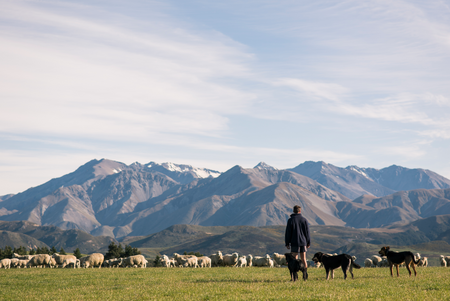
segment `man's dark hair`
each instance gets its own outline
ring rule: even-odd
[[[295,213],[299,213],[301,211],[301,207],[299,205],[295,205],[293,209],[294,214]]]

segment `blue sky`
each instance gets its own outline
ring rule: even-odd
[[[426,168],[450,178],[450,2],[437,0],[423,1],[276,1],[206,1],[202,0],[164,1],[0,1],[0,195],[19,192],[70,172],[91,159],[106,158],[126,163],[173,162],[225,171],[235,165],[251,168],[261,161],[278,168],[292,168],[307,160],[323,161],[342,167],[350,165],[381,168],[395,164],[411,168]]]

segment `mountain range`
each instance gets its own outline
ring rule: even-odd
[[[253,168],[234,167],[223,173],[208,169],[170,163],[125,164],[107,159],[89,161],[73,172],[17,194],[0,196],[0,221],[25,221],[44,226],[56,226],[64,230],[81,230],[96,236],[108,236],[119,239],[129,236],[143,236],[158,232],[177,224],[209,226],[234,226],[238,225],[255,226],[285,225],[294,205],[302,205],[302,212],[311,225],[344,226],[358,228],[372,228],[403,224],[437,215],[450,214],[450,180],[431,171],[422,169],[410,169],[393,165],[384,169],[362,168],[352,166],[341,168],[322,162],[305,162],[292,169],[280,170],[262,162]]]

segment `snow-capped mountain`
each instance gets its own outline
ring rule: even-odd
[[[221,172],[209,169],[203,168],[197,168],[190,165],[170,163],[170,162],[160,164],[155,162],[151,162],[145,165],[148,170],[160,172],[168,176],[182,184],[186,184],[191,182],[195,179],[208,178],[210,177],[215,178],[220,176]]]
[[[147,164],[134,163],[129,165],[110,160],[91,160],[71,173],[15,195],[2,196],[0,200],[0,220],[11,221],[27,221],[42,225],[53,225],[65,229],[80,229],[95,235],[105,235],[118,238],[126,236],[146,235],[157,232],[174,224],[207,225],[248,225],[255,226],[284,224],[289,216],[294,205],[301,204],[305,216],[312,225],[334,225],[358,227],[373,227],[398,222],[407,222],[439,214],[450,214],[450,188],[450,180],[430,171],[393,166],[379,170],[354,166],[342,168],[323,162],[306,162],[290,170],[279,170],[262,162],[253,168],[234,167],[223,173],[217,171],[180,164],[151,162]],[[408,186],[408,192],[397,190]]]

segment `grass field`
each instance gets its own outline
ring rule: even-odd
[[[400,269],[400,277],[391,278],[388,268],[370,268],[354,270],[355,279],[344,280],[342,271],[336,270],[334,280],[325,281],[325,270],[309,268],[309,279],[305,282],[301,281],[294,283],[290,282],[288,268],[219,268],[201,269],[163,268],[131,269],[20,269],[0,270],[0,300],[151,300],[354,300],[450,300],[450,268],[429,267],[427,268],[418,268],[418,277],[409,277],[405,268]]]

